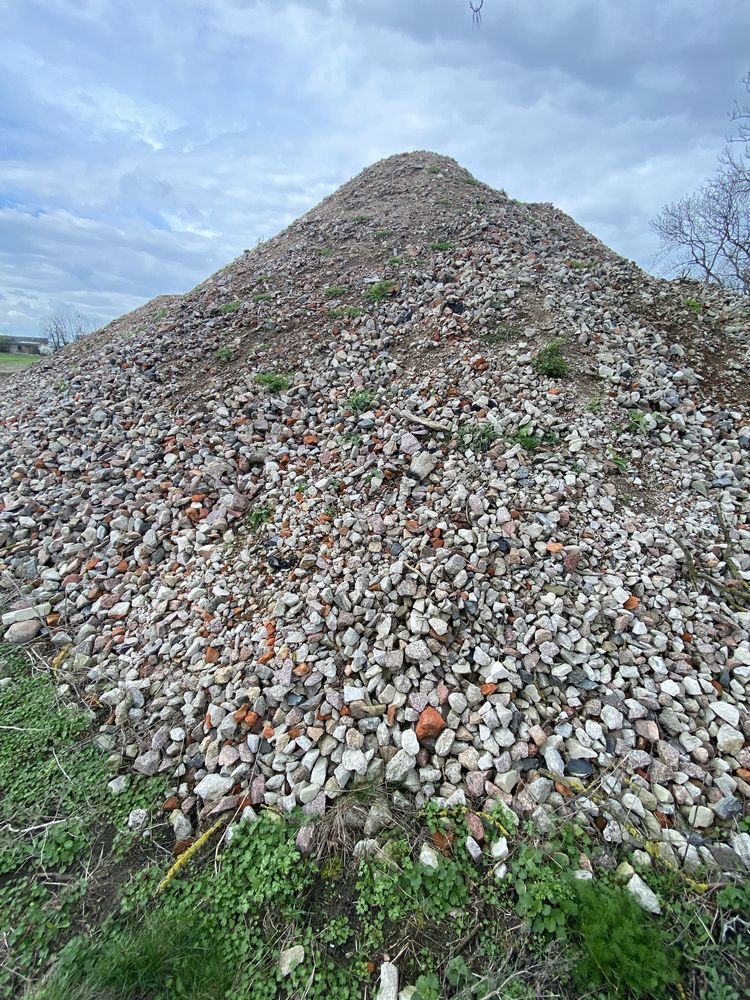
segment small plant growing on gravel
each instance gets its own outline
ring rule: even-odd
[[[487,452],[499,437],[498,432],[492,423],[487,422],[464,424],[458,431],[458,447],[464,451],[471,451],[477,454]]]
[[[231,314],[237,312],[240,308],[242,304],[238,301],[233,301],[235,302],[226,303],[220,306],[219,312],[223,315]]]
[[[225,345],[218,348],[215,353],[218,359],[223,362],[228,362],[232,360],[234,356],[234,350],[230,347]]]
[[[501,324],[496,327],[494,331],[484,333],[481,337],[482,342],[488,345],[493,346],[505,343],[519,336],[521,332],[519,328],[509,325]]]
[[[68,390],[69,385],[68,381],[64,378],[59,378],[55,383],[55,388],[57,392],[62,393]]]
[[[251,530],[256,531],[265,523],[271,520],[272,515],[271,510],[267,505],[258,505],[246,516],[246,521]]]
[[[355,392],[347,398],[346,402],[350,409],[356,414],[366,411],[370,406],[374,398],[374,394],[372,390],[366,389],[362,389]]]
[[[382,229],[384,230],[379,230],[374,233],[375,237],[379,239],[385,239],[391,235],[391,231],[387,229]]]
[[[560,345],[560,341],[554,340],[540,349],[533,363],[538,372],[546,377],[555,378],[564,377],[568,371],[568,364],[561,352]]]
[[[442,169],[441,167],[436,165],[433,165],[428,168],[428,172],[432,174],[438,174],[442,173]]]
[[[166,317],[167,313],[167,308],[161,308],[156,311],[153,317],[153,322],[158,322],[162,319]]]
[[[571,260],[569,265],[572,270],[578,270],[585,269],[587,265],[585,261],[575,260]]]
[[[436,241],[429,244],[429,249],[435,251],[449,251],[455,248],[455,243],[448,241]]]
[[[362,223],[370,221],[371,216],[364,214],[359,214],[353,217],[353,221],[357,223]]]
[[[386,262],[386,266],[395,266],[400,265],[401,261],[400,257],[396,256],[391,256]]]
[[[613,463],[620,473],[624,473],[628,466],[628,459],[611,446],[607,448],[607,458]]]
[[[385,280],[381,280],[371,285],[364,293],[363,297],[366,302],[371,303],[377,303],[383,301],[395,293],[397,286],[392,282]]]
[[[647,429],[646,424],[649,416],[644,412],[636,410],[628,412],[628,430],[634,433],[647,434]]]
[[[347,431],[341,436],[342,443],[346,444],[359,446],[362,441],[362,434],[355,431]]]
[[[290,387],[291,383],[289,377],[280,373],[265,373],[256,375],[255,380],[256,384],[272,392],[278,392],[286,390]]]
[[[702,304],[697,300],[690,298],[686,298],[682,300],[684,306],[692,311],[697,314],[701,313],[703,308]]]
[[[602,405],[602,400],[599,396],[595,398],[593,398],[586,403],[585,410],[588,412],[596,414],[600,412]]]
[[[329,247],[323,247],[319,249],[319,254],[324,257],[332,255],[334,252],[333,248]]]
[[[524,425],[510,436],[510,441],[515,444],[519,444],[525,451],[535,451],[544,444],[553,445],[557,443],[559,437],[553,432],[545,432],[541,434],[536,434],[531,430],[530,425]]]
[[[324,290],[324,294],[326,298],[338,298],[346,293],[346,288],[343,286],[327,286]]]
[[[355,318],[361,314],[362,310],[357,307],[343,307],[345,308],[328,309],[328,317],[331,319],[336,320],[344,318]]]
[[[274,294],[265,292],[263,293],[259,293],[253,296],[253,301],[256,303],[260,303],[268,301],[272,299]]]

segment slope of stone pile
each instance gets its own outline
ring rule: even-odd
[[[732,832],[750,797],[750,565],[747,370],[750,335],[748,301],[696,283],[658,281],[621,259],[551,205],[521,205],[475,180],[452,160],[425,152],[392,157],[368,169],[282,233],[183,296],[156,301],[1,386],[0,539],[7,639],[49,636],[90,704],[104,708],[101,742],[141,772],[174,775],[176,832],[185,836],[199,815],[250,802],[320,814],[346,787],[383,780],[418,803],[500,800],[537,817],[577,810],[610,841],[654,842],[665,859],[737,867],[750,862],[750,837]],[[569,372],[555,379],[540,372],[538,351],[558,340]],[[258,375],[284,376],[268,388]]]

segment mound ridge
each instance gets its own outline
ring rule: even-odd
[[[400,795],[452,803],[497,798],[542,821],[547,811],[577,811],[609,841],[659,841],[661,853],[689,865],[727,863],[726,841],[750,794],[750,534],[748,530],[748,302],[717,288],[647,276],[550,205],[520,204],[479,182],[447,157],[417,151],[372,165],[284,231],[185,294],[152,302],[1,385],[0,533],[7,639],[49,637],[62,653],[63,669],[102,711],[101,743],[144,773],[166,772],[191,822],[243,802],[321,814],[348,786],[384,781]],[[554,341],[568,373],[550,378],[539,352]]]

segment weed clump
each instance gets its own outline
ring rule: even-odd
[[[664,934],[624,888],[580,880],[577,884],[578,908],[574,926],[582,954],[575,971],[575,981],[583,989],[601,988],[611,991],[608,996],[664,997],[668,987],[678,982],[678,955],[668,944]]]
[[[346,293],[346,288],[343,286],[327,286],[324,290],[325,297],[330,299],[339,298]]]
[[[397,286],[392,282],[385,280],[381,280],[371,285],[365,292],[363,296],[364,300],[369,303],[377,303],[383,301],[393,295],[397,291]]]
[[[474,422],[462,426],[458,433],[458,445],[461,450],[482,454],[487,451],[495,442],[500,437],[494,425],[488,422],[478,423]]]
[[[455,248],[455,243],[448,241],[436,241],[429,244],[429,249],[435,251],[449,251]]]
[[[228,362],[232,360],[234,355],[234,350],[230,347],[225,345],[218,348],[215,353],[216,357],[223,362]]]
[[[224,315],[231,314],[237,312],[240,308],[242,304],[238,301],[222,304],[219,308],[220,314]]]
[[[356,414],[362,413],[369,408],[374,398],[374,394],[372,390],[366,389],[361,389],[350,395],[346,401],[350,409]]]
[[[291,383],[289,377],[280,373],[265,373],[256,375],[255,380],[256,384],[272,392],[278,392],[286,390],[290,387]]]
[[[562,354],[559,340],[553,340],[539,351],[533,363],[537,371],[544,376],[552,378],[557,378],[564,377],[568,372],[568,364]]]

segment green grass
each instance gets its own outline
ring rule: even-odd
[[[0,365],[5,365],[15,367],[25,367],[42,359],[40,355],[23,355],[0,352]]]
[[[681,303],[687,308],[697,314],[701,313],[703,309],[702,303],[697,300],[690,298],[684,298]]]
[[[291,381],[289,376],[281,373],[262,373],[255,376],[255,383],[271,392],[279,392],[289,389],[291,385]]]
[[[363,297],[366,302],[374,304],[385,300],[392,296],[397,291],[398,287],[395,283],[387,280],[381,280],[374,283],[364,292]]]
[[[325,257],[330,256],[334,253],[334,249],[330,247],[323,247],[319,249],[319,255]]]
[[[219,309],[219,311],[222,315],[226,315],[234,313],[238,311],[241,307],[241,303],[238,301],[233,301],[233,302],[222,304]],[[257,301],[257,295],[256,298]]]
[[[538,372],[546,377],[553,378],[557,378],[564,377],[568,372],[568,364],[561,352],[561,342],[558,340],[554,340],[539,350],[533,362],[534,366]]]
[[[215,354],[218,359],[224,362],[228,362],[232,360],[234,356],[234,349],[228,346],[221,346],[216,350]]]
[[[62,706],[55,687],[66,674],[34,673],[25,657],[0,645],[0,726],[0,904],[8,956],[0,970],[0,995],[35,1000],[355,1000],[376,995],[379,966],[385,955],[396,956],[401,988],[416,986],[415,1000],[486,1000],[490,997],[531,1000],[537,997],[678,1000],[677,986],[706,1000],[741,1000],[750,948],[744,928],[750,916],[750,883],[744,879],[699,889],[677,871],[648,866],[639,873],[662,902],[662,916],[652,918],[636,906],[610,862],[623,859],[622,849],[601,843],[581,825],[554,820],[543,837],[497,800],[475,813],[465,807],[398,809],[378,837],[379,851],[355,863],[351,852],[371,805],[386,802],[386,789],[373,785],[350,791],[332,803],[313,831],[313,852],[301,855],[296,839],[306,816],[261,810],[257,819],[234,825],[231,838],[216,836],[177,872],[160,895],[156,889],[173,861],[168,852],[156,850],[112,874],[111,898],[106,912],[83,905],[97,876],[104,818],[115,830],[115,855],[131,859],[136,835],[127,833],[125,819],[132,807],[164,800],[160,779],[139,779],[126,794],[111,796],[106,754],[91,741],[99,726],[86,711]],[[280,954],[293,946],[300,948],[301,962],[284,978],[279,969]],[[483,832],[481,856],[473,860],[465,844],[479,823]],[[594,870],[594,882],[580,882],[574,876],[583,859]],[[432,866],[422,863],[421,851],[437,837]]]
[[[439,174],[443,172],[441,167],[435,165],[431,165],[433,166],[428,167],[428,173],[433,174]]]
[[[260,303],[272,300],[274,298],[273,293],[266,292],[264,293],[258,293],[253,296],[253,301],[256,303]]]
[[[63,705],[54,688],[65,679],[64,674],[54,677],[40,669],[33,671],[29,660],[12,647],[0,644],[0,784],[0,910],[8,959],[0,965],[0,996],[19,996],[26,979],[38,975],[94,905],[90,890],[107,878],[108,864],[124,864],[136,836],[127,830],[127,815],[136,806],[150,806],[162,793],[163,781],[131,775],[128,789],[114,797],[106,784],[117,773],[107,766],[106,754],[95,743],[96,728],[88,710]]]
[[[153,321],[157,322],[166,317],[168,312],[167,308],[161,308],[155,312],[153,316]]]
[[[353,217],[353,221],[356,223],[363,223],[367,222],[371,220],[371,216],[366,214],[358,214]]]
[[[433,251],[449,251],[455,248],[455,243],[448,241],[436,241],[429,244],[429,249]]]
[[[401,258],[397,256],[390,256],[386,262],[386,266],[398,266],[401,262]]]
[[[602,399],[599,397],[595,397],[588,401],[585,406],[585,410],[595,414],[600,412],[602,405]]]
[[[330,299],[335,298],[339,298],[345,294],[347,290],[345,286],[327,286],[323,291],[325,297]]]

